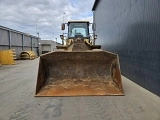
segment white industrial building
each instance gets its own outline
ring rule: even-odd
[[[58,45],[62,45],[61,44],[56,42],[52,40],[40,40],[39,43],[39,53],[42,54],[49,52],[51,52],[55,50],[56,50],[56,46]]]

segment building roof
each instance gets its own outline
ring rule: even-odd
[[[22,34],[36,38],[39,38],[37,36],[31,35],[28,33],[26,33],[16,30],[6,27],[0,25],[0,29],[6,30],[16,33]]]
[[[69,21],[68,22],[68,23],[73,22],[77,23],[78,22],[83,22],[81,23],[88,22],[90,21],[78,20],[71,20]]]
[[[95,0],[94,4],[92,8],[92,11],[96,11],[95,10],[100,0]]]

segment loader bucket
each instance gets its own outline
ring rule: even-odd
[[[67,96],[100,95],[124,95],[122,86],[121,75],[119,64],[119,62],[118,55],[109,52],[97,50],[89,50],[87,51],[75,52],[63,51],[59,51],[53,52],[40,56],[39,68],[37,82],[36,91],[36,95],[34,96]]]

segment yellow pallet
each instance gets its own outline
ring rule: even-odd
[[[16,64],[14,58],[15,60],[15,55],[16,57],[14,50],[0,50],[0,64],[5,65],[11,65]]]

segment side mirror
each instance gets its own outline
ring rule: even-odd
[[[62,35],[60,35],[60,37],[63,41],[64,40],[64,36]]]
[[[61,28],[61,30],[65,30],[65,25],[66,24],[62,23]]]
[[[92,30],[95,31],[96,31],[96,23],[93,23],[92,26]]]

